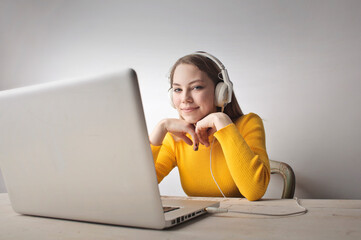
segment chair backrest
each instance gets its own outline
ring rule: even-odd
[[[273,160],[270,160],[271,174],[279,174],[282,176],[284,183],[283,189],[282,198],[293,198],[294,196],[296,179],[295,181],[295,175],[291,167],[287,164],[286,163]]]

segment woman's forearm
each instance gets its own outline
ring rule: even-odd
[[[152,132],[149,137],[150,143],[155,146],[159,146],[162,145],[163,140],[167,132],[165,125],[166,119],[163,119],[158,123]]]

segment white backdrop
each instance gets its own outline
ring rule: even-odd
[[[361,148],[360,144],[361,130],[359,126],[361,118],[360,98],[361,80],[361,1],[356,0],[276,1],[261,0],[257,1],[208,1],[204,0],[162,1],[125,1],[113,0],[85,1],[0,0],[0,90],[49,81],[81,77],[133,66],[138,74],[149,132],[161,118],[178,116],[168,104],[167,91],[169,87],[166,77],[171,66],[179,57],[197,50],[207,51],[218,57],[225,65],[234,84],[234,90],[244,112],[255,112],[263,118],[266,131],[268,153],[270,158],[286,162],[293,167],[297,177],[296,196],[304,198],[361,198]],[[184,195],[175,169],[160,185],[161,194]],[[278,196],[280,191],[276,186],[281,182],[275,177],[266,196]],[[0,192],[6,190],[0,177]]]

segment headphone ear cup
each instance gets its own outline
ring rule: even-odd
[[[224,83],[224,82],[220,82],[216,85],[215,92],[215,104],[217,107],[221,107],[225,106],[226,102],[227,102],[228,90],[227,84]]]
[[[176,108],[173,102],[173,89],[171,89],[168,91],[170,103],[173,108]]]

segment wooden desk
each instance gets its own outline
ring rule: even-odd
[[[229,213],[202,216],[189,222],[167,230],[150,230],[71,221],[19,215],[12,210],[7,194],[3,193],[0,196],[0,240],[7,240],[18,239],[37,240],[61,239],[72,240],[79,239],[83,240],[100,239],[224,239],[336,239],[361,239],[361,200],[300,200],[301,204],[309,209],[308,214],[289,217],[270,217]],[[299,210],[294,200],[265,200],[254,202],[250,202],[244,199],[221,199],[221,207],[226,207],[233,210],[272,213],[290,212]]]

